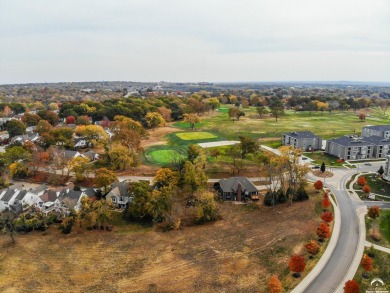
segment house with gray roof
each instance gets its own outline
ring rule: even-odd
[[[310,131],[295,131],[293,132],[285,133],[282,138],[282,144],[286,146],[291,146],[297,149],[301,149],[305,151],[309,151],[321,149],[322,145],[322,138],[321,138]]]
[[[79,212],[81,199],[84,194],[82,191],[76,191],[68,189],[67,189],[60,192],[59,193],[55,203],[56,210],[64,212],[67,212],[71,209],[78,211]]]
[[[357,160],[372,159],[374,151],[375,143],[365,140],[365,138],[358,137],[351,135],[347,135],[342,137],[334,139],[327,140],[325,152],[326,153],[341,159],[348,160]]]
[[[217,185],[216,187],[220,195],[223,200],[239,201],[243,201],[246,199],[258,199],[258,194],[259,194],[258,190],[250,180],[246,177],[232,177],[225,179],[219,179],[219,186]]]
[[[379,136],[386,139],[390,139],[390,125],[377,125],[373,126],[364,126],[362,129],[361,137]]]
[[[129,192],[129,182],[124,181],[120,182],[118,181],[113,183],[111,191],[105,196],[106,200],[112,202],[115,207],[120,208],[125,208],[127,205],[132,203],[133,199]]]

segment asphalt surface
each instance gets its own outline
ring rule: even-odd
[[[376,162],[369,166],[360,163],[358,169],[334,171],[336,179],[331,179],[334,183],[325,185],[331,189],[337,199],[340,210],[341,218],[341,224],[339,238],[334,250],[330,258],[323,269],[311,283],[303,292],[308,293],[331,293],[335,291],[337,287],[341,284],[349,269],[355,255],[357,248],[359,239],[359,222],[356,211],[357,207],[365,205],[369,207],[376,205],[382,208],[390,208],[390,202],[356,201],[351,198],[346,190],[346,181],[355,173],[366,172],[370,171],[375,173],[384,162]]]

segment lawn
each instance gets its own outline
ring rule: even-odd
[[[315,212],[314,206],[320,198],[316,196],[307,201],[289,206],[285,204],[272,208],[256,207],[249,209],[245,206],[228,203],[220,203],[222,220],[205,225],[184,228],[178,231],[162,232],[154,228],[135,224],[126,224],[116,215],[113,222],[117,224],[112,232],[96,230],[89,231],[76,225],[70,235],[63,235],[54,226],[44,233],[35,232],[23,235],[16,235],[16,244],[12,245],[8,236],[0,236],[0,277],[0,292],[266,292],[269,277],[273,274],[279,275],[287,292],[308,273],[307,269],[301,279],[292,279],[288,269],[288,261],[292,254],[303,252],[302,244],[313,237],[319,221],[319,214]],[[308,265],[313,266],[314,262],[310,260]]]
[[[212,139],[217,138],[217,136],[211,133],[207,132],[179,132],[181,133],[176,133],[176,136],[183,140],[197,140]]]
[[[374,250],[375,257],[373,259],[373,270],[368,273],[369,278],[365,279],[361,276],[364,271],[360,265],[354,278],[360,285],[360,292],[365,292],[369,289],[376,289],[370,286],[371,281],[375,278],[380,278],[386,285],[390,284],[390,254],[376,250]],[[364,252],[366,255],[369,252],[367,248]]]
[[[324,162],[326,166],[327,167],[331,167],[342,166],[342,163],[337,162],[338,159],[336,157],[328,155],[323,152],[305,152],[303,155],[309,158],[314,160],[314,163],[320,165]]]
[[[386,240],[387,242],[387,247],[389,247],[390,249],[390,210],[382,210],[381,213],[379,220],[379,225],[381,234],[385,241]]]
[[[182,158],[185,157],[185,150],[179,147],[163,146],[153,146],[144,151],[144,156],[145,160],[149,162],[149,163],[161,165],[167,165],[171,164],[174,160],[177,160]]]
[[[371,193],[373,193],[386,196],[390,196],[390,183],[389,183],[378,177],[377,178],[377,174],[367,174],[363,176],[365,177],[367,181],[367,185],[369,185]],[[353,187],[353,188],[357,190],[361,190],[363,186],[359,186],[356,182]],[[390,199],[388,198],[383,197],[379,197],[375,199],[378,200],[390,201]]]

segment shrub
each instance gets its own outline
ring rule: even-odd
[[[364,176],[360,176],[357,181],[357,183],[361,186],[363,186],[367,184],[367,181],[365,177]]]
[[[282,285],[280,281],[276,275],[273,275],[269,280],[268,285],[270,293],[279,293],[282,289]]]
[[[316,232],[318,237],[322,240],[330,237],[330,229],[327,225],[326,223],[322,222],[318,227]]]
[[[371,271],[372,271],[373,267],[373,262],[371,258],[366,254],[364,254],[361,262],[361,265],[366,272]]]
[[[290,271],[297,273],[295,276],[300,276],[300,273],[304,271],[306,263],[303,257],[299,255],[295,255],[290,259],[289,264]]]
[[[305,244],[304,246],[309,254],[314,255],[315,255],[320,251],[320,247],[317,242],[318,241],[312,240],[311,241]]]
[[[314,186],[318,193],[323,187],[323,182],[321,180],[317,180],[314,184]]]
[[[325,197],[323,198],[325,199],[323,199],[321,204],[324,209],[328,209],[331,205],[331,203],[328,197],[329,196]]]
[[[295,201],[301,201],[308,200],[309,198],[309,196],[307,192],[303,186],[300,186],[297,191],[295,197]]]
[[[62,233],[66,234],[70,234],[75,221],[74,218],[74,217],[69,216],[64,219],[60,225],[60,230],[61,228]]]
[[[380,213],[380,209],[379,206],[373,206],[371,207],[370,207],[368,211],[368,215],[369,217],[374,219],[378,217],[379,217]]]
[[[329,211],[324,212],[321,216],[321,218],[324,222],[329,223],[333,221],[333,213]]]
[[[352,279],[353,280],[348,280],[345,284],[344,289],[344,293],[360,293],[360,289],[359,285],[356,280]]]

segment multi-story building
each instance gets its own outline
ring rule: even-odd
[[[373,157],[374,158],[386,158],[386,156],[390,154],[390,139],[388,139],[378,136],[371,136],[367,137],[364,137],[363,140],[374,144]]]
[[[387,155],[386,157],[386,161],[384,170],[384,174],[383,174],[382,178],[388,181],[390,181],[390,155]]]
[[[295,148],[301,149],[305,151],[308,151],[321,149],[322,145],[322,138],[319,137],[314,134],[310,131],[298,131],[296,132],[292,132],[284,134],[282,140],[282,144],[285,145],[292,146]]]
[[[327,141],[326,146],[325,153],[335,156],[341,159],[348,160],[356,160],[369,159],[373,158],[375,144],[371,142],[362,139],[362,138],[351,136],[344,136],[339,138],[333,139]]]
[[[390,139],[390,125],[378,125],[374,126],[364,126],[362,129],[361,137],[379,136],[383,138]]]

